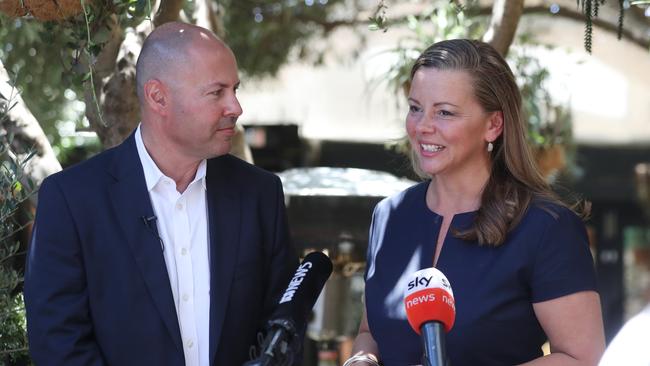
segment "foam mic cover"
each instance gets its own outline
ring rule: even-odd
[[[455,318],[455,306],[452,289],[446,277],[437,268],[427,268],[413,273],[407,285],[404,298],[404,302],[408,321],[414,331],[420,334],[422,325],[429,322],[438,322],[442,324],[447,332],[452,328]]]
[[[280,299],[277,307],[272,317],[274,319],[289,319],[293,321],[296,329],[302,329],[306,324],[312,309],[319,295],[331,273],[333,268],[331,260],[324,254],[316,251],[308,254],[296,270],[285,291]]]

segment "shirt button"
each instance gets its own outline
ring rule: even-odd
[[[182,210],[183,208],[183,204],[181,203],[177,203],[176,206],[177,210]]]
[[[188,301],[189,300],[189,296],[188,294],[184,294],[183,297],[182,297],[184,301]]]
[[[182,248],[181,251],[181,255],[184,256],[187,254],[187,250],[186,248]]]
[[[186,343],[186,344],[188,348],[192,348],[194,344],[192,339],[189,339]]]

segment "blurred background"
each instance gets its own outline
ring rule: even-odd
[[[0,364],[28,364],[21,290],[24,253],[39,184],[44,177],[121,142],[139,122],[134,85],[135,62],[144,37],[157,25],[177,19],[208,27],[223,37],[237,55],[242,81],[239,97],[244,110],[235,154],[279,175],[284,185],[293,242],[302,254],[315,250],[326,250],[336,267],[314,309],[305,350],[305,365],[335,365],[347,357],[360,320],[368,229],[374,205],[384,197],[400,191],[417,181],[406,155],[404,120],[407,110],[405,94],[411,64],[423,49],[437,40],[465,37],[482,39],[494,45],[506,58],[515,72],[523,95],[529,141],[542,170],[561,196],[579,196],[593,203],[588,229],[600,287],[607,340],[611,340],[626,319],[637,313],[650,299],[650,10],[648,1],[563,1],[509,0],[486,1],[272,0],[115,0],[111,1],[43,0],[0,0],[0,131],[2,163],[0,274]]]

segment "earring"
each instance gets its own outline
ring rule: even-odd
[[[488,152],[492,152],[494,147],[492,142],[488,142],[487,146],[487,150]]]

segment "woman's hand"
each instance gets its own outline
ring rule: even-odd
[[[364,305],[363,313],[357,337],[355,339],[352,351],[353,356],[344,363],[344,366],[367,366],[369,365],[374,366],[379,365],[378,348],[376,343],[369,329],[366,310]]]

